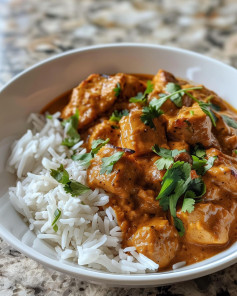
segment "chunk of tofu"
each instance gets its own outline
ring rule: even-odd
[[[155,118],[154,123],[156,128],[151,128],[143,123],[141,120],[142,110],[132,110],[128,116],[122,118],[119,123],[121,131],[121,143],[122,147],[131,149],[135,151],[135,155],[140,155],[148,153],[152,151],[151,147],[156,144],[161,147],[167,147],[167,143],[164,126],[160,118]]]
[[[204,177],[208,179],[213,183],[222,188],[220,189],[231,192],[233,196],[237,196],[237,159],[233,157],[229,156],[214,148],[210,148],[206,152],[208,158],[212,156],[217,156],[217,159],[215,161],[213,166],[206,173]]]
[[[197,102],[191,107],[182,107],[179,112],[177,116],[173,117],[167,117],[167,131],[168,135],[172,140],[177,141],[184,141],[189,144],[193,145],[200,142],[203,146],[208,147],[212,145],[215,139],[212,133],[212,124],[210,119],[201,109]],[[192,111],[192,113],[189,112]]]
[[[122,77],[121,75],[109,76],[104,76],[97,74],[92,74],[77,87],[73,89],[70,101],[68,105],[63,109],[62,113],[62,117],[66,118],[74,114],[77,108],[79,111],[79,128],[83,128],[89,124],[106,111],[112,106],[117,98],[114,90],[117,86],[117,83],[121,83]]]
[[[137,252],[141,253],[157,263],[160,268],[166,267],[171,261],[174,257],[177,251],[179,245],[178,240],[178,235],[176,230],[173,226],[169,224],[168,220],[164,220],[157,218],[153,218],[150,222],[143,226],[139,227],[130,240],[129,245],[136,247]]]
[[[118,126],[119,125],[114,124],[110,121],[108,120],[104,120],[103,122],[96,125],[93,129],[93,131],[89,139],[89,149],[91,149],[91,146],[94,140],[100,139],[104,139],[105,141],[108,137],[110,139],[109,143],[115,146],[120,146],[120,130]]]
[[[140,170],[130,153],[126,152],[113,167],[113,171],[109,174],[102,174],[100,173],[102,162],[102,158],[111,156],[117,152],[122,150],[121,149],[113,147],[110,145],[106,145],[102,148],[101,148],[92,161],[90,166],[88,169],[87,179],[88,185],[92,188],[101,188],[108,192],[116,195],[121,197],[128,198],[132,193],[136,191],[136,181],[140,174]]]
[[[185,229],[185,238],[189,243],[193,243],[203,245],[222,245],[227,243],[229,239],[229,232],[230,226],[233,220],[233,216],[223,207],[215,204],[208,203],[204,204],[197,204],[194,211],[190,213],[178,211],[177,216],[183,221]]]

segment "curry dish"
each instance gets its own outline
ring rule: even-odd
[[[114,210],[123,235],[123,247],[134,246],[136,250],[159,264],[160,270],[169,270],[174,263],[184,261],[189,265],[212,256],[224,250],[237,240],[237,198],[237,112],[216,94],[201,85],[195,86],[161,69],[155,76],[138,74],[131,75],[120,73],[111,76],[92,74],[78,86],[53,102],[43,110],[51,113],[60,110],[62,118],[69,118],[79,112],[78,131],[87,151],[91,151],[88,167],[87,183],[90,188],[101,188],[110,194],[110,205]],[[100,149],[95,150],[92,143],[101,143]],[[83,161],[82,157],[75,157],[75,161]]]

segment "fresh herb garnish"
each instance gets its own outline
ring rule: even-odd
[[[168,169],[174,162],[174,157],[183,152],[186,152],[186,150],[180,150],[174,149],[176,150],[170,150],[163,148],[159,147],[156,145],[155,144],[152,148],[152,151],[161,157],[161,158],[156,161],[155,164],[156,165],[158,170]]]
[[[119,97],[119,96],[121,92],[121,88],[120,83],[117,83],[115,88],[112,90],[115,92],[115,96],[118,97]]]
[[[226,124],[231,127],[237,129],[237,121],[230,117],[226,115],[222,115],[222,117]]]
[[[206,156],[206,151],[202,145],[200,144],[196,144],[193,150],[192,154],[197,156],[197,157],[201,158],[205,156]]]
[[[121,111],[115,110],[112,114],[109,119],[110,121],[119,122],[122,117],[125,116],[129,115],[129,111],[126,109],[125,109]]]
[[[190,113],[193,117],[194,115],[194,111],[192,110],[190,110]]]
[[[62,184],[64,185],[64,191],[65,189],[66,193],[70,193],[73,197],[78,196],[90,190],[90,188],[84,185],[79,182],[72,180],[70,180],[68,172],[64,169],[63,165],[61,164],[59,168],[57,170],[51,169],[50,175],[57,181]]]
[[[145,91],[144,92],[144,93],[139,92],[136,96],[129,99],[129,102],[132,103],[139,103],[143,105],[145,105],[147,102],[147,98],[148,94],[149,94],[153,91],[154,87],[151,81],[149,79],[147,82],[147,87]]]
[[[52,118],[53,120],[53,116],[49,114],[48,115],[47,113],[46,118],[51,120]]]
[[[203,175],[212,167],[214,163],[217,158],[217,156],[213,156],[208,158],[208,159],[203,158],[199,158],[196,156],[192,155],[193,163],[192,169],[196,170],[197,174],[202,175]]]
[[[79,113],[78,109],[77,109],[74,115],[73,115],[67,119],[64,119],[62,122],[62,126],[63,126],[65,130],[65,134],[68,136],[63,140],[62,145],[69,147],[72,147],[80,141],[80,136],[77,129],[78,127],[79,117]]]
[[[109,157],[106,157],[102,158],[102,163],[101,167],[100,174],[110,174],[112,172],[113,168],[113,167],[119,160],[122,156],[123,156],[124,152],[116,152],[116,153]]]
[[[189,90],[193,90],[200,89],[203,87],[191,87],[193,88],[180,89],[174,92],[167,95],[163,94],[159,94],[161,95],[161,98],[159,99],[154,98],[149,104],[149,106],[143,108],[143,113],[141,116],[141,121],[145,124],[153,128],[155,127],[153,121],[154,118],[158,117],[163,114],[163,111],[160,109],[165,102],[170,98],[173,97],[178,94],[188,93]]]
[[[170,83],[167,84],[165,89],[167,93],[171,94],[174,93],[176,93],[172,95],[171,95],[170,99],[177,107],[181,108],[182,106],[182,98],[185,93],[182,89],[180,85],[175,83],[170,82]],[[182,90],[181,92],[177,93],[174,92],[180,91],[178,90]]]
[[[157,110],[157,108],[152,106],[152,105],[147,106],[149,107],[143,107],[143,112],[141,116],[141,121],[146,125],[150,126],[151,128],[155,128],[155,126],[153,120],[154,119],[160,116],[164,112],[161,110]]]
[[[234,152],[237,156],[237,150],[235,148]]]
[[[195,98],[195,97],[185,90],[185,93],[191,98],[198,103],[202,111],[211,119],[213,126],[217,127],[216,126],[216,123],[217,119],[215,115],[211,109],[211,105],[212,105],[211,103],[207,103],[199,100]]]
[[[173,166],[167,170],[162,180],[162,186],[159,194],[157,198],[161,207],[162,207],[164,211],[170,210],[171,215],[174,219],[174,223],[181,237],[184,233],[184,228],[183,223],[176,215],[176,209],[177,203],[180,197],[184,195],[183,210],[191,212],[195,203],[197,198],[199,198],[205,194],[205,184],[201,178],[193,179],[191,177],[191,165],[188,163],[182,161],[178,161],[173,164]]]
[[[54,213],[54,217],[55,217],[51,225],[53,226],[53,229],[56,233],[58,230],[58,225],[56,224],[61,215],[61,211],[57,208]]]
[[[90,164],[90,162],[102,147],[106,145],[110,140],[108,137],[106,140],[100,139],[94,140],[92,143],[92,147],[91,152],[82,154],[73,155],[72,158],[75,161],[79,161],[81,166],[86,167],[88,167]]]

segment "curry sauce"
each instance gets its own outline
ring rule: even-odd
[[[161,270],[169,270],[174,263],[185,261],[190,264],[206,259],[226,249],[237,240],[237,123],[237,111],[214,93],[203,86],[195,87],[188,82],[177,78],[162,69],[155,75],[119,73],[111,76],[92,74],[78,86],[54,100],[42,110],[42,113],[60,111],[63,119],[73,115],[78,108],[80,114],[78,128],[85,147],[90,151],[94,140],[110,138],[109,143],[102,147],[91,161],[87,176],[87,182],[90,188],[101,188],[111,195],[109,204],[114,210],[123,234],[123,247],[134,246],[136,250],[159,264]],[[188,199],[187,191],[178,197],[175,214],[170,210],[168,204],[164,205],[165,199],[156,199],[164,188],[165,179],[176,163],[189,167],[190,171],[189,182],[194,183],[199,179],[205,187],[200,198],[193,196],[194,205],[185,210],[184,201]],[[121,151],[121,159],[114,163],[111,173],[101,173],[102,160],[110,157]],[[165,158],[157,154],[154,147],[159,150],[174,156]],[[183,234],[174,222],[180,220],[184,228]],[[113,121],[110,116],[115,113],[120,114],[118,120]],[[171,96],[162,104],[158,103],[167,95]],[[201,149],[203,155],[197,154],[197,149]],[[168,84],[174,91],[169,92]]]

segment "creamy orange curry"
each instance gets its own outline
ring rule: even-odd
[[[161,271],[168,269],[176,262],[185,261],[190,264],[200,261],[220,252],[237,240],[237,129],[237,112],[216,94],[201,85],[195,86],[160,69],[155,76],[147,75],[131,75],[120,73],[112,76],[92,74],[75,88],[46,107],[43,111],[54,112],[60,110],[62,118],[70,118],[79,111],[78,131],[90,155],[87,165],[88,169],[87,181],[90,188],[101,188],[110,194],[110,205],[114,210],[123,235],[123,247],[134,246],[136,250],[158,263]],[[74,161],[84,161],[87,156],[75,156]]]

